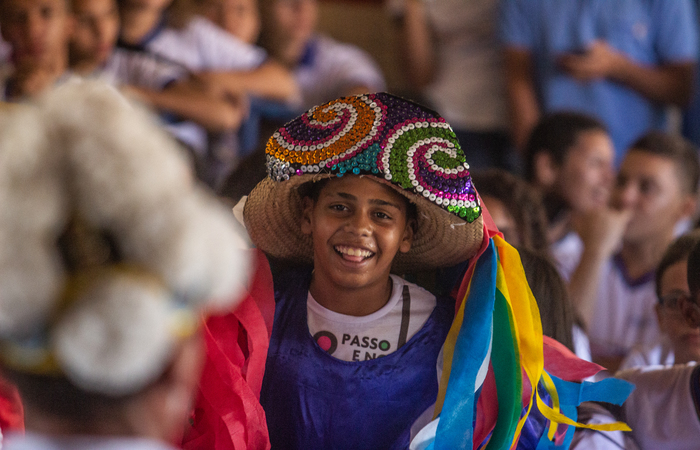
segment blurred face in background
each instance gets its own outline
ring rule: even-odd
[[[202,14],[228,32],[246,43],[253,44],[257,41],[260,32],[261,22],[258,6],[256,0],[208,0],[202,3]]]
[[[612,207],[619,209],[631,209],[633,213],[624,235],[624,241],[632,243],[640,242],[649,239],[665,238],[672,235],[676,223],[688,214],[693,207],[693,197],[684,191],[673,159],[632,148],[623,160],[611,200]]]
[[[314,33],[318,18],[318,5],[316,0],[273,0],[272,9],[271,13],[275,28],[274,32],[279,40],[285,40],[299,43],[308,41]]]
[[[599,130],[588,130],[580,133],[575,143],[569,150],[564,162],[557,170],[556,181],[553,188],[557,189],[575,213],[585,213],[604,206],[608,203],[614,175],[614,145],[606,132]]]
[[[691,361],[700,361],[700,328],[693,328],[686,321],[681,313],[680,304],[681,300],[691,298],[687,278],[687,260],[682,260],[668,267],[664,272],[660,280],[659,292],[661,296],[656,308],[656,312],[660,330],[668,337],[671,342],[674,351],[676,364],[684,364]]]
[[[504,204],[499,200],[490,196],[482,196],[481,198],[499,231],[503,234],[504,239],[510,244],[516,247],[521,245],[518,228],[515,220]]]
[[[54,63],[58,56],[64,60],[67,56],[68,42],[72,28],[72,22],[69,15],[66,0],[3,0],[0,9],[0,28],[3,38],[11,45],[13,58],[16,65],[29,65],[37,67],[48,66]]]
[[[73,0],[73,13],[75,20],[75,29],[70,43],[71,61],[86,61],[97,64],[103,64],[109,57],[112,52],[116,42],[119,30],[119,19],[116,0]]]

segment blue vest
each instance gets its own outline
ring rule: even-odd
[[[418,417],[436,401],[438,386],[436,369],[437,357],[452,323],[454,312],[454,301],[448,298],[438,298],[436,307],[423,327],[404,345],[385,357],[365,361],[349,362],[337,359],[328,354],[315,342],[308,329],[307,318],[307,298],[311,275],[310,268],[275,273],[276,308],[261,395],[261,402],[265,410],[273,450],[292,449],[314,450],[319,449],[407,449],[409,444],[411,426]]]

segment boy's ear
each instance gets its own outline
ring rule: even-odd
[[[549,152],[545,150],[546,151],[541,151],[535,154],[533,164],[535,172],[535,180],[538,185],[546,187],[549,187],[555,184],[558,173],[557,168]]]
[[[402,240],[400,244],[399,251],[402,253],[407,253],[410,249],[412,245],[415,231],[416,223],[415,219],[411,219],[407,221]]]
[[[302,208],[301,229],[302,233],[308,235],[312,234],[311,218],[313,210],[314,205],[314,201],[308,197],[303,197],[302,202],[303,210]]]
[[[694,299],[687,298],[683,298],[680,302],[680,306],[682,314],[684,318],[688,325],[695,328],[700,326],[700,306],[696,303]]]
[[[698,204],[698,197],[692,194],[688,194],[683,202],[682,211],[683,217],[694,217],[697,210]]]

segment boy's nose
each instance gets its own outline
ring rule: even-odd
[[[349,231],[353,232],[359,235],[367,235],[371,232],[372,228],[372,223],[370,219],[368,214],[358,211],[349,218],[348,225]]]
[[[618,186],[615,190],[615,201],[619,207],[626,209],[633,207],[636,203],[638,195],[637,189],[635,187],[632,183],[628,183],[622,186]]]

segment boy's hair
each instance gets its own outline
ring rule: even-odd
[[[691,294],[691,298],[697,303],[697,298],[700,293],[700,242],[695,244],[688,257],[687,279]]]
[[[523,180],[501,169],[488,169],[488,170],[472,173],[472,179],[478,191],[481,196],[489,196],[501,201],[516,222],[518,236],[520,240],[520,245],[535,250],[546,250],[548,246],[546,233],[547,225],[547,219],[542,201],[538,194]]]
[[[688,258],[692,250],[700,241],[700,230],[694,230],[681,236],[672,242],[666,250],[657,268],[655,276],[655,288],[658,299],[661,301],[661,280],[664,274],[669,267]]]
[[[684,192],[688,194],[696,194],[698,191],[698,184],[700,180],[700,164],[698,161],[697,148],[691,143],[680,135],[671,134],[659,131],[651,131],[640,138],[630,147],[630,151],[641,151],[673,160],[679,174],[681,186]]]
[[[0,14],[0,23],[4,23],[3,17],[5,16],[4,11],[5,13],[5,9],[7,6],[8,0],[0,0],[0,13],[4,13]],[[65,7],[65,12],[69,14],[73,11],[72,4],[72,0],[63,0],[62,2]]]
[[[526,248],[517,248],[520,256],[528,283],[539,307],[543,334],[553,338],[574,352],[572,331],[574,323],[574,313],[569,299],[566,285],[546,253],[534,251]]]
[[[535,157],[541,153],[548,153],[555,164],[562,165],[568,155],[569,150],[575,144],[581,132],[590,131],[600,131],[608,133],[607,127],[602,122],[591,116],[577,112],[563,111],[546,115],[540,120],[531,133],[525,149],[526,179],[532,183],[535,179]]]

